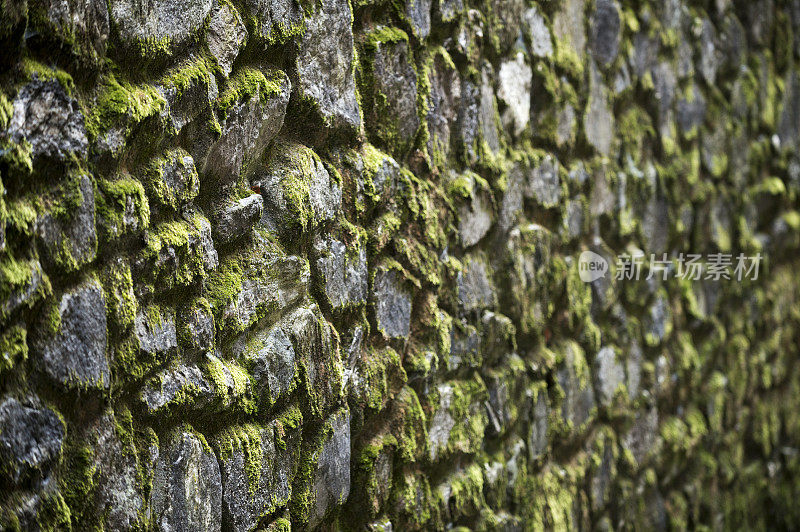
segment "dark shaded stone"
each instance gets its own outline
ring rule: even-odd
[[[595,0],[595,6],[590,21],[589,46],[593,56],[600,65],[607,65],[614,61],[618,53],[619,47],[621,25],[619,7],[615,0]]]
[[[213,235],[216,241],[223,243],[229,243],[237,239],[249,234],[252,229],[261,218],[263,213],[263,200],[261,194],[253,194],[229,205],[217,216],[213,229]]]
[[[404,338],[408,336],[410,327],[411,307],[411,298],[407,290],[402,287],[399,273],[394,270],[379,268],[375,274],[373,282],[371,299],[375,314],[378,329],[386,336],[390,338]]]
[[[21,402],[13,397],[7,397],[0,405],[0,464],[4,473],[16,484],[37,472],[42,477],[47,477],[52,467],[60,454],[62,442],[65,435],[65,428],[57,414],[48,408],[40,406],[38,399],[29,397]]]

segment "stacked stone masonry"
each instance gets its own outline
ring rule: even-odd
[[[0,0],[0,530],[538,530],[797,529],[800,519],[800,0]],[[640,254],[762,254],[759,278],[737,280],[615,278],[615,256]],[[589,284],[580,280],[577,257],[588,249],[611,262],[610,274]]]

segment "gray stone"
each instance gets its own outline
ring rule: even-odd
[[[502,63],[498,75],[499,86],[497,95],[507,106],[501,117],[504,127],[518,136],[523,132],[530,119],[530,94],[532,75],[531,67],[526,63],[523,52],[518,52],[515,59]]]
[[[283,424],[278,428],[279,421],[264,427],[255,426],[231,427],[216,439],[219,446],[222,482],[222,508],[223,524],[226,530],[245,532],[255,529],[262,515],[266,515],[288,502],[291,484],[290,479],[296,464],[300,441],[300,428],[296,427],[284,431]],[[253,463],[260,468],[255,471],[247,469]]]
[[[342,198],[342,190],[338,183],[333,179],[323,163],[312,150],[302,145],[291,143],[279,143],[272,150],[263,171],[254,177],[254,182],[259,187],[264,200],[264,216],[261,222],[287,240],[292,241],[296,240],[299,232],[310,231],[333,219],[340,210]]]
[[[449,354],[446,360],[446,366],[449,371],[453,371],[463,367],[477,367],[480,363],[480,350],[481,338],[476,328],[472,325],[467,324],[462,327],[453,326],[451,333],[451,346]]]
[[[564,395],[561,408],[561,415],[564,421],[570,425],[572,430],[580,430],[591,418],[596,405],[591,380],[582,350],[575,342],[569,342],[564,347],[564,360],[556,376]]]
[[[658,61],[658,56],[660,48],[660,42],[657,37],[649,37],[646,32],[639,32],[633,36],[633,45],[634,49],[630,61],[632,71],[634,75],[640,78],[644,76],[654,68]]]
[[[246,0],[245,4],[247,8],[256,18],[256,25],[255,30],[258,36],[270,44],[282,42],[302,28],[303,20],[303,9],[296,0]]]
[[[430,88],[427,119],[429,134],[428,149],[437,164],[443,164],[447,158],[450,149],[460,105],[461,83],[458,71],[454,66],[440,55],[436,55],[429,73],[429,82]]]
[[[80,203],[76,207],[69,209],[65,215],[56,216],[52,214],[46,214],[39,219],[37,230],[43,242],[47,261],[53,264],[58,264],[70,272],[94,260],[97,250],[97,239],[95,217],[95,195],[92,180],[88,175],[84,175],[79,178]]]
[[[227,206],[217,217],[213,229],[213,235],[216,241],[222,243],[229,243],[237,239],[249,234],[252,229],[261,218],[263,213],[263,200],[261,194],[252,194],[249,196],[239,200]]]
[[[334,128],[354,132],[360,128],[361,123],[355,85],[353,61],[354,57],[354,45],[352,29],[352,14],[349,3],[345,0],[323,0],[318,10],[306,23],[306,30],[299,44],[299,49],[295,63],[298,79],[298,95],[302,98],[311,101],[318,107],[323,123]]]
[[[429,36],[431,29],[431,0],[408,0],[405,4],[406,15],[408,22],[412,29],[413,35],[420,40],[424,40]]]
[[[171,48],[181,44],[186,41],[199,30],[211,9],[213,0],[190,0],[186,1],[166,0],[143,5],[136,0],[110,0],[110,7],[112,22],[123,44],[143,55],[147,50],[147,43],[164,42]]]
[[[478,159],[477,145],[479,141],[480,111],[479,103],[480,91],[478,87],[466,77],[461,80],[460,96],[461,95],[457,118],[457,137],[461,156],[468,165],[476,163]]]
[[[609,105],[607,90],[593,60],[590,64],[590,95],[584,119],[584,128],[587,141],[602,155],[610,155],[614,131],[614,118]]]
[[[636,399],[641,393],[640,387],[641,381],[642,365],[643,357],[641,348],[638,342],[633,341],[630,346],[626,363],[626,379],[628,395],[632,399]]]
[[[624,449],[630,451],[637,465],[641,464],[655,445],[658,434],[658,413],[656,407],[651,407],[646,410],[638,410],[632,426],[622,439],[622,445]]]
[[[496,295],[494,287],[488,275],[488,268],[483,260],[475,257],[470,259],[465,260],[463,271],[459,272],[457,278],[457,286],[458,300],[462,309],[467,312],[484,308],[496,306]]]
[[[777,131],[781,146],[785,149],[793,149],[800,137],[800,79],[797,73],[788,73],[785,85]]]
[[[254,169],[254,163],[263,153],[266,147],[282,127],[291,89],[288,77],[280,71],[271,71],[264,74],[281,88],[265,97],[260,91],[234,102],[227,110],[226,120],[221,121],[221,135],[210,147],[206,153],[193,153],[201,175],[214,179],[224,185],[230,185],[243,175],[250,175]]]
[[[348,498],[350,491],[350,451],[351,447],[350,420],[350,414],[348,410],[342,409],[331,415],[326,421],[326,427],[329,432],[323,443],[317,458],[312,484],[314,496],[314,501],[309,520],[309,527],[313,528],[321,524],[330,510],[343,504]]]
[[[316,238],[314,245],[314,252],[317,256],[316,265],[320,283],[331,306],[335,309],[345,308],[365,302],[368,288],[367,260],[365,247],[356,240],[348,246],[336,239],[330,239]]]
[[[654,344],[661,343],[671,329],[671,314],[668,302],[663,295],[659,294],[649,309],[649,313],[645,320],[646,332],[648,337],[648,341]]]
[[[589,45],[594,59],[601,65],[607,65],[613,62],[617,55],[619,48],[621,23],[618,3],[614,0],[595,0],[594,10],[591,16],[590,23]]]
[[[179,326],[181,331],[180,338],[181,344],[185,350],[197,352],[213,349],[215,336],[215,326],[214,317],[210,310],[210,308],[203,304],[192,304],[192,305],[181,309],[178,318]]]
[[[458,207],[458,228],[462,246],[468,248],[478,243],[489,231],[493,222],[493,202],[490,190],[479,182],[476,175],[467,171],[465,174],[455,178],[460,181],[466,181],[471,193],[468,198],[461,198]]]
[[[231,331],[241,332],[261,317],[258,312],[265,311],[270,315],[279,315],[298,304],[306,297],[310,274],[308,264],[305,260],[295,256],[288,256],[280,252],[261,235],[256,234],[254,245],[247,251],[248,260],[239,262],[243,270],[242,282],[235,294],[219,303],[220,308],[217,317],[218,328],[227,333]],[[218,279],[212,278],[210,288],[214,288]],[[225,282],[224,276],[218,282]]]
[[[493,86],[493,72],[490,64],[486,63],[481,70],[481,81],[479,107],[479,121],[481,136],[484,141],[493,154],[497,153],[500,149],[500,138],[496,119],[498,113]]]
[[[441,450],[445,449],[449,441],[451,431],[455,426],[456,421],[450,413],[450,409],[454,396],[454,390],[452,385],[446,383],[438,385],[437,390],[439,398],[439,403],[434,414],[431,419],[428,429],[428,448],[430,460],[435,461],[438,457]]]
[[[447,22],[451,21],[458,17],[463,12],[464,8],[463,0],[438,0],[438,12],[442,21]]]
[[[43,325],[40,335],[34,343],[34,350],[37,354],[40,367],[48,376],[68,388],[90,388],[107,389],[110,382],[110,373],[108,360],[106,356],[107,340],[107,330],[105,300],[102,289],[96,281],[90,281],[62,295],[56,308],[59,320],[57,324]],[[54,325],[56,331],[46,330]]]
[[[527,181],[523,192],[525,197],[534,199],[544,207],[549,208],[556,206],[559,202],[561,197],[560,168],[559,162],[552,155],[548,154],[529,172]]]
[[[536,460],[543,456],[548,447],[548,423],[549,409],[548,402],[545,390],[539,390],[536,394],[536,398],[531,416],[528,438],[528,452],[531,460]]]
[[[252,380],[257,397],[267,404],[273,404],[290,393],[295,387],[295,378],[297,374],[295,350],[290,338],[285,329],[284,324],[280,323],[273,328],[255,333],[244,350],[243,359],[252,376]]]
[[[595,357],[595,363],[596,369],[595,374],[597,397],[600,403],[607,406],[610,405],[620,385],[624,384],[625,378],[625,374],[623,366],[617,359],[616,351],[610,347],[602,347]]]
[[[553,33],[559,47],[565,47],[572,50],[582,62],[585,56],[586,40],[586,35],[584,27],[585,23],[585,2],[582,0],[567,0],[560,4],[560,8],[553,17],[552,24]]]
[[[678,125],[683,134],[687,134],[696,128],[700,127],[704,122],[706,110],[706,102],[702,93],[696,85],[692,85],[687,91],[687,96],[679,99],[676,106],[676,116]]]
[[[583,201],[570,199],[566,204],[564,222],[564,231],[567,236],[572,239],[580,237],[584,233],[585,217],[585,209]]]
[[[166,73],[163,81],[157,84],[155,88],[163,98],[166,104],[160,115],[167,125],[170,133],[177,134],[181,132],[185,126],[194,120],[202,122],[208,127],[207,121],[214,120],[211,116],[212,105],[218,100],[219,92],[215,75],[208,70],[208,66],[203,58],[190,63],[182,65],[173,70]]]
[[[524,173],[528,171],[520,163],[516,163],[508,173],[506,190],[505,190],[500,204],[497,223],[504,234],[510,231],[517,223],[522,211],[523,203]]]
[[[95,59],[99,58],[105,55],[107,41],[110,29],[108,7],[105,1],[99,0],[47,0],[42,3],[43,11],[62,39],[68,42],[72,41],[80,51]]]
[[[371,87],[367,93],[371,99],[370,105],[365,105],[365,118],[369,118],[365,125],[372,135],[381,140],[387,148],[398,153],[404,153],[411,146],[420,123],[417,111],[417,77],[413,66],[413,61],[407,41],[401,40],[392,42],[377,42],[371,53]]]
[[[704,19],[702,23],[702,28],[700,36],[700,72],[707,83],[711,86],[715,84],[718,70],[722,62],[722,55],[718,48],[716,31],[710,20]]]
[[[175,367],[163,370],[149,380],[142,389],[139,395],[139,400],[151,416],[169,412],[171,408],[186,407],[196,409],[206,406],[213,400],[214,390],[199,368],[195,365],[180,364]]]
[[[527,25],[527,34],[530,41],[530,50],[532,55],[541,58],[550,58],[553,54],[553,46],[550,31],[547,26],[544,18],[535,6],[528,9],[524,15],[524,19]]]
[[[193,158],[185,150],[178,148],[168,152],[152,161],[149,165],[147,176],[149,185],[148,190],[152,190],[151,196],[155,203],[178,211],[198,196],[200,182]]]
[[[222,488],[220,469],[214,453],[190,430],[178,429],[170,435],[163,447],[158,460],[154,476],[151,497],[151,518],[154,525],[161,530],[195,530],[199,532],[220,531],[222,522],[221,513]]]
[[[386,336],[390,338],[405,338],[409,335],[411,311],[411,298],[407,290],[402,287],[400,275],[397,271],[383,268],[379,268],[375,274],[373,282],[371,298],[378,329]]]
[[[230,75],[233,63],[248,39],[248,32],[238,11],[229,3],[218,2],[212,7],[206,38],[208,49],[222,72],[226,77]]]
[[[156,310],[152,312],[142,308],[137,314],[134,321],[134,333],[139,345],[139,349],[148,355],[160,357],[176,350],[178,346],[174,314],[170,312],[160,313]]]
[[[667,245],[669,233],[669,213],[667,200],[660,194],[656,194],[648,201],[642,222],[642,230],[645,240],[647,253],[654,253],[658,254],[667,251]]]
[[[63,86],[56,80],[43,81],[35,78],[31,82],[21,88],[13,101],[13,112],[7,131],[10,138],[13,142],[19,143],[25,140],[31,144],[32,155],[34,159],[43,156],[64,160],[74,155],[85,159],[88,143],[83,115],[77,101],[67,94]]]
[[[57,414],[48,408],[41,406],[37,398],[30,397],[21,402],[13,397],[7,397],[0,405],[0,466],[3,472],[16,484],[30,477],[37,472],[43,478],[49,477],[50,469],[57,461],[65,434],[65,427]]]
[[[662,60],[657,66],[652,73],[655,97],[658,105],[658,124],[660,134],[665,137],[673,137],[672,131],[673,113],[673,104],[675,97],[675,93],[678,81],[674,68],[670,63]]]
[[[96,439],[91,442],[93,453],[93,464],[96,468],[96,486],[94,511],[103,518],[105,530],[122,531],[134,529],[145,525],[142,521],[145,503],[141,483],[146,479],[138,477],[151,474],[151,464],[140,464],[132,441],[123,441],[116,429],[118,423],[125,423],[110,412],[101,417],[91,431],[92,436]]]
[[[24,306],[30,307],[39,299],[49,292],[49,283],[38,260],[30,261],[16,261],[22,271],[26,272],[22,279],[4,279],[0,280],[3,295],[0,301],[0,318],[4,318],[13,314]]]

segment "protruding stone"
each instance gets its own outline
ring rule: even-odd
[[[545,389],[540,389],[536,392],[534,405],[531,415],[531,419],[528,437],[528,450],[530,459],[535,460],[543,456],[548,446],[548,425],[549,409],[547,396]]]
[[[368,282],[367,262],[365,245],[361,244],[356,238],[349,247],[339,240],[332,238],[326,239],[319,237],[314,244],[314,251],[317,256],[316,263],[316,270],[321,284],[331,306],[335,309],[340,309],[357,305],[366,301]]]
[[[247,41],[248,33],[239,13],[230,3],[217,1],[212,9],[206,36],[207,45],[211,54],[215,59],[220,69],[226,77],[230,75],[234,61]]]
[[[532,55],[542,58],[550,58],[553,54],[553,48],[551,35],[543,16],[535,6],[528,9],[525,13],[524,18],[527,25],[527,34],[531,44],[530,48]]]
[[[655,407],[651,407],[644,411],[637,411],[637,413],[632,426],[628,432],[622,439],[622,444],[623,448],[631,453],[637,465],[641,464],[655,445],[658,434],[658,412]]]
[[[405,4],[406,17],[415,37],[422,41],[429,36],[431,29],[431,0],[408,0]]]
[[[562,192],[560,178],[560,164],[552,155],[547,154],[529,173],[524,191],[525,198],[533,198],[544,207],[549,208],[556,206],[560,200]]]
[[[21,402],[13,397],[8,397],[0,405],[0,469],[16,484],[38,472],[39,477],[45,478],[49,476],[50,469],[55,463],[60,453],[63,439],[65,435],[65,428],[57,414],[48,408],[41,406],[36,398],[25,399]]]
[[[502,63],[498,76],[499,85],[498,96],[507,106],[501,117],[504,126],[518,136],[523,132],[530,119],[530,94],[532,75],[531,67],[526,63],[522,52],[518,52],[515,59]]]
[[[221,511],[222,489],[220,470],[216,457],[207,444],[191,431],[181,428],[172,433],[162,448],[154,475],[151,502],[152,521],[160,530],[195,530],[199,532],[211,532],[220,531],[222,523]]]
[[[428,150],[437,165],[443,165],[449,154],[456,124],[457,115],[460,103],[461,83],[458,72],[449,56],[439,52],[434,58],[432,67],[429,74],[429,81],[430,89],[427,122],[429,131]]]
[[[94,186],[91,179],[88,175],[84,175],[79,178],[79,193],[80,201],[76,208],[68,210],[66,214],[59,216],[48,214],[42,217],[38,223],[38,231],[45,246],[47,259],[51,263],[56,264],[68,271],[72,271],[90,262],[95,258],[97,249],[97,240],[95,218],[95,201]]]
[[[91,59],[96,60],[104,56],[106,51],[106,45],[110,29],[108,7],[105,1],[99,0],[67,0],[48,0],[43,2],[41,8],[47,19],[54,28],[56,33],[66,42],[72,43],[78,52]]]
[[[175,211],[179,211],[198,196],[200,183],[198,173],[193,158],[184,150],[179,148],[170,151],[152,161],[149,165],[146,174],[149,193],[156,205],[170,208]]]
[[[404,338],[408,336],[410,328],[411,306],[411,298],[407,290],[402,287],[400,273],[392,269],[379,268],[375,274],[373,282],[371,298],[378,328],[384,335],[390,338]]]
[[[455,194],[460,195],[458,206],[458,228],[462,244],[466,249],[476,244],[487,234],[493,222],[493,203],[490,189],[480,177],[471,172],[467,172],[454,178],[450,185]]]
[[[213,229],[213,234],[216,241],[222,243],[229,243],[237,239],[249,234],[252,229],[261,218],[263,213],[263,200],[261,194],[252,194],[249,196],[239,200],[226,207],[217,217]]]
[[[267,44],[276,44],[284,42],[289,38],[302,33],[303,25],[303,8],[297,0],[246,0],[245,5],[254,18],[254,33]]]
[[[248,532],[254,529],[263,515],[268,514],[288,502],[291,491],[291,479],[296,467],[300,442],[300,423],[288,424],[278,420],[265,427],[249,425],[231,427],[215,438],[215,446],[219,448],[222,482],[223,525],[227,531]],[[300,415],[296,409],[293,413]]]
[[[201,176],[211,178],[224,185],[232,185],[242,176],[249,176],[255,169],[254,163],[263,153],[266,147],[282,127],[291,89],[291,85],[288,78],[283,72],[274,70],[263,73],[251,70],[245,70],[240,73],[241,78],[235,77],[229,82],[228,88],[220,97],[222,104],[229,106],[221,110],[226,119],[220,121],[221,135],[205,151],[201,142],[192,150]]]
[[[569,342],[564,347],[564,361],[557,373],[558,382],[564,394],[561,411],[562,418],[572,430],[580,430],[589,420],[595,408],[595,401],[589,369],[582,350],[577,343]]]
[[[625,382],[625,375],[623,366],[617,359],[616,351],[610,347],[602,347],[595,357],[595,363],[596,369],[595,373],[596,387],[600,403],[607,406],[611,403],[618,389]]]
[[[351,446],[350,421],[350,413],[346,410],[340,410],[328,418],[325,425],[327,434],[316,458],[316,468],[312,480],[313,502],[309,518],[309,526],[313,528],[319,525],[330,511],[346,501],[350,492],[350,450]]]
[[[619,7],[615,0],[595,0],[595,6],[590,21],[590,48],[595,59],[600,65],[607,65],[614,61],[619,49],[620,33],[621,25]]]
[[[294,347],[289,336],[285,330],[285,324],[281,322],[271,329],[257,332],[249,339],[243,353],[243,363],[249,368],[256,395],[266,404],[270,405],[287,396],[295,387],[295,379],[297,374],[296,357]]]
[[[112,22],[123,44],[143,56],[148,52],[148,43],[165,43],[170,49],[185,42],[200,29],[212,6],[212,0],[191,0],[184,2],[173,0],[158,1],[144,7],[135,0],[111,0],[110,5]]]
[[[142,309],[136,316],[134,323],[134,331],[140,350],[152,356],[163,356],[177,349],[177,338],[174,314],[170,312],[162,314],[156,309]]]
[[[457,284],[458,300],[463,310],[467,312],[484,308],[493,307],[496,303],[496,293],[492,282],[489,277],[488,268],[485,262],[476,257],[464,261],[464,270],[458,273]]]
[[[32,307],[40,299],[50,294],[51,289],[49,281],[40,264],[37,260],[23,261],[9,257],[1,263],[4,268],[13,268],[14,276],[3,276],[0,280],[0,320],[12,315],[17,311],[25,307]]]
[[[74,155],[80,158],[85,158],[88,145],[84,119],[77,100],[68,95],[63,86],[56,80],[44,81],[36,79],[21,88],[13,102],[13,113],[8,126],[8,134],[12,141],[19,143],[25,140],[30,143],[33,158],[44,156],[64,160]]]
[[[107,339],[107,330],[105,300],[102,289],[96,281],[90,281],[62,295],[54,311],[53,323],[42,324],[40,335],[34,345],[40,367],[49,377],[68,388],[108,388],[110,381],[110,371],[106,355]]]
[[[309,231],[334,218],[341,206],[342,194],[340,186],[331,176],[319,157],[310,149],[300,144],[288,143],[279,143],[272,149],[263,172],[256,175],[253,180],[259,187],[264,200],[264,220],[265,224],[289,241],[297,239],[298,232]]]
[[[306,23],[306,30],[299,44],[299,48],[295,63],[298,80],[297,95],[316,106],[323,122],[326,126],[354,133],[360,128],[359,106],[356,92],[353,61],[354,57],[354,45],[352,29],[353,18],[349,3],[345,0],[324,0],[316,12]]]
[[[584,120],[584,128],[587,141],[602,155],[609,155],[613,138],[614,126],[614,118],[609,105],[607,90],[594,62],[591,62],[590,75],[590,95]]]
[[[144,386],[139,395],[139,401],[145,408],[148,414],[153,415],[168,413],[171,409],[184,408],[196,410],[210,404],[214,396],[214,389],[196,365],[180,364],[176,367],[163,370],[150,379]]]
[[[365,85],[362,89],[364,100],[365,125],[370,135],[377,139],[384,148],[399,154],[404,154],[410,148],[420,124],[417,106],[417,79],[407,37],[401,30],[380,28],[367,36],[369,45],[365,46],[363,62],[365,75]]]

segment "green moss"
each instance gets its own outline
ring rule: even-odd
[[[257,96],[263,104],[267,102],[283,91],[288,82],[286,74],[279,70],[270,70],[266,72],[252,68],[242,68],[228,82],[216,102],[216,107],[223,117],[227,117],[227,112],[234,104],[244,101],[249,101],[253,96]]]
[[[86,118],[86,128],[91,142],[106,132],[116,123],[125,123],[126,132],[131,127],[150,117],[157,117],[163,114],[167,106],[167,102],[153,85],[145,85],[135,86],[124,80],[120,82],[113,73],[108,73],[100,82],[95,102]]]
[[[14,310],[18,308],[31,308],[40,299],[46,298],[53,292],[48,278],[43,271],[38,261],[34,260],[18,260],[8,253],[4,258],[0,259],[0,303],[0,319],[4,319]]]
[[[267,429],[255,424],[250,423],[225,429],[222,433],[214,437],[213,444],[221,460],[227,461],[232,459],[234,453],[243,453],[244,472],[247,479],[249,492],[252,496],[260,487],[261,478],[265,467],[264,461],[265,457],[262,442],[262,433]]]
[[[25,76],[29,78],[36,78],[40,80],[56,80],[65,90],[70,97],[75,89],[75,85],[71,76],[66,72],[60,69],[44,65],[30,58],[23,57],[21,61],[21,66]]]
[[[181,207],[194,199],[198,195],[200,182],[197,171],[189,155],[185,150],[179,148],[170,150],[150,162],[145,172],[145,176],[148,187],[148,192],[158,205],[169,208],[174,211],[179,211]],[[165,175],[168,171],[169,175]]]
[[[0,333],[0,373],[8,371],[12,369],[26,360],[28,355],[27,332],[25,328],[19,325],[15,325]]]
[[[204,245],[202,232],[210,228],[208,221],[200,214],[196,212],[188,216],[187,220],[165,222],[147,232],[145,239],[145,248],[141,253],[141,258],[150,262],[151,268],[147,273],[149,279],[161,284],[161,288],[168,289],[178,285],[187,285],[196,280],[204,278],[206,274],[205,266],[208,252]]]
[[[97,198],[96,205],[98,220],[102,235],[108,240],[112,240],[135,231],[142,231],[148,227],[150,219],[150,207],[143,186],[139,181],[128,177],[123,177],[113,180],[99,180],[98,185],[100,193]]]
[[[106,309],[109,323],[113,324],[121,330],[126,329],[134,324],[137,308],[137,301],[134,295],[131,271],[129,265],[125,262],[117,262],[106,267],[101,274],[101,280],[105,296]]]

